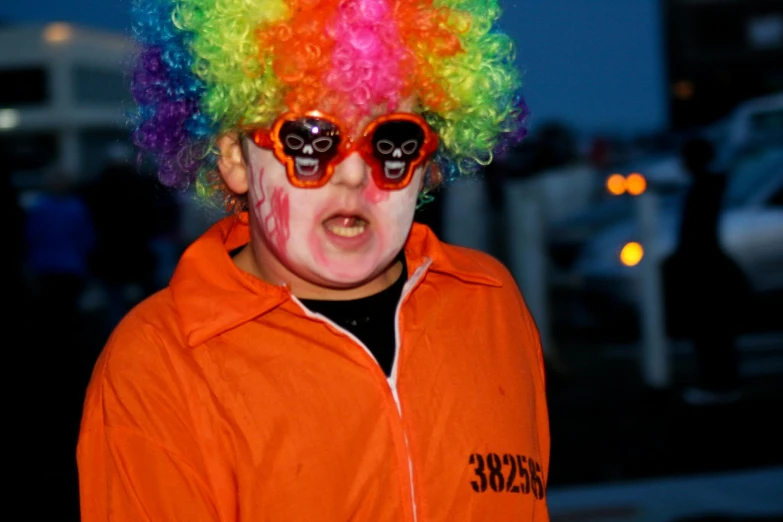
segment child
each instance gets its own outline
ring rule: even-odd
[[[83,520],[292,521],[365,521],[547,520],[545,489],[549,457],[549,437],[541,349],[536,329],[509,271],[486,254],[441,243],[427,227],[413,223],[415,209],[441,181],[476,172],[499,150],[523,134],[524,107],[510,39],[492,26],[499,14],[496,2],[383,0],[138,0],[134,32],[142,47],[133,92],[140,107],[136,143],[157,158],[161,182],[177,188],[194,182],[201,196],[226,203],[232,212],[191,245],[180,260],[169,286],[132,310],[116,328],[96,366],[87,396],[78,451]]]

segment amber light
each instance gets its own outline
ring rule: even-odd
[[[624,177],[620,174],[613,174],[607,178],[606,185],[608,191],[612,194],[617,196],[623,194],[626,190],[626,181]]]
[[[620,259],[623,264],[630,267],[638,265],[644,256],[644,250],[641,244],[637,242],[630,242],[624,245],[620,253]]]
[[[638,173],[631,173],[625,180],[625,184],[627,192],[632,195],[636,196],[640,195],[645,192],[647,187],[647,183],[645,177]]]
[[[694,85],[691,81],[687,80],[682,80],[675,82],[672,86],[672,90],[674,97],[680,100],[684,101],[692,99],[694,95],[695,89]]]

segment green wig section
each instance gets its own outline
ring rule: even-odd
[[[521,87],[521,77],[514,65],[515,54],[513,42],[509,36],[494,29],[494,24],[501,14],[496,1],[442,0],[435,2],[435,6],[449,8],[453,13],[449,23],[460,36],[462,52],[446,57],[433,56],[429,58],[432,67],[454,102],[433,117],[431,123],[438,133],[446,153],[456,169],[456,174],[469,174],[480,166],[489,164],[492,160],[492,151],[498,143],[499,131],[513,132],[513,129],[503,129],[503,123],[509,121],[512,111],[516,110],[511,100]]]
[[[188,0],[177,3],[173,16],[176,27],[192,33],[191,47],[194,58],[193,72],[208,86],[201,101],[201,109],[223,132],[242,124],[268,124],[280,113],[283,101],[282,85],[275,76],[271,64],[271,57],[260,58],[256,31],[260,26],[289,18],[290,14],[288,4],[283,0],[268,0],[264,2],[264,9],[260,9],[258,0]]]

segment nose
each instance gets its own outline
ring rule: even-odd
[[[338,164],[335,168],[334,174],[330,180],[330,183],[342,185],[353,188],[361,187],[367,182],[368,176],[368,166],[359,154],[355,152],[350,154]]]

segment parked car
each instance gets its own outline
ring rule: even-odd
[[[706,136],[716,144],[718,151],[717,163],[724,169],[729,164],[747,148],[767,144],[776,144],[783,143],[783,91],[769,95],[750,99],[737,105],[731,113],[706,129]]]
[[[600,194],[588,208],[571,214],[550,226],[548,232],[548,250],[551,263],[551,275],[556,285],[569,279],[573,270],[573,264],[587,243],[604,229],[617,223],[633,219],[635,204],[632,198],[611,196],[604,187],[607,177],[614,172],[626,175],[633,172],[643,173],[650,187],[666,200],[663,204],[676,203],[676,196],[689,181],[689,177],[681,162],[678,144],[688,136],[670,134],[664,149],[620,163],[596,178],[596,193]],[[745,161],[746,152],[756,147],[783,143],[783,92],[750,99],[737,105],[728,115],[717,122],[702,129],[700,133],[714,143],[719,155],[715,163],[718,168],[730,170],[734,162]]]
[[[550,278],[557,285],[563,279],[568,280],[573,270],[573,265],[585,246],[603,230],[617,223],[633,219],[635,212],[635,202],[633,197],[627,194],[617,196],[609,193],[606,187],[607,177],[614,172],[626,176],[632,173],[639,173],[643,175],[650,190],[654,190],[667,203],[682,193],[688,182],[688,176],[681,162],[677,151],[668,151],[645,156],[621,164],[597,177],[595,189],[599,194],[590,206],[580,211],[571,213],[564,219],[558,220],[550,225],[547,232],[547,247],[550,264]]]
[[[731,169],[719,229],[719,238],[727,254],[739,267],[744,275],[756,305],[749,314],[756,318],[764,318],[753,327],[783,327],[783,316],[769,309],[775,303],[783,303],[783,189],[783,145],[746,152],[735,161]],[[562,320],[575,327],[633,334],[638,323],[639,266],[628,266],[621,261],[620,254],[624,246],[632,242],[641,242],[637,217],[632,215],[607,227],[590,240],[578,254],[566,279],[570,306]],[[656,256],[655,262],[660,263],[673,252],[676,244],[684,190],[663,196],[659,202],[659,217],[656,241],[658,250],[644,254]]]

